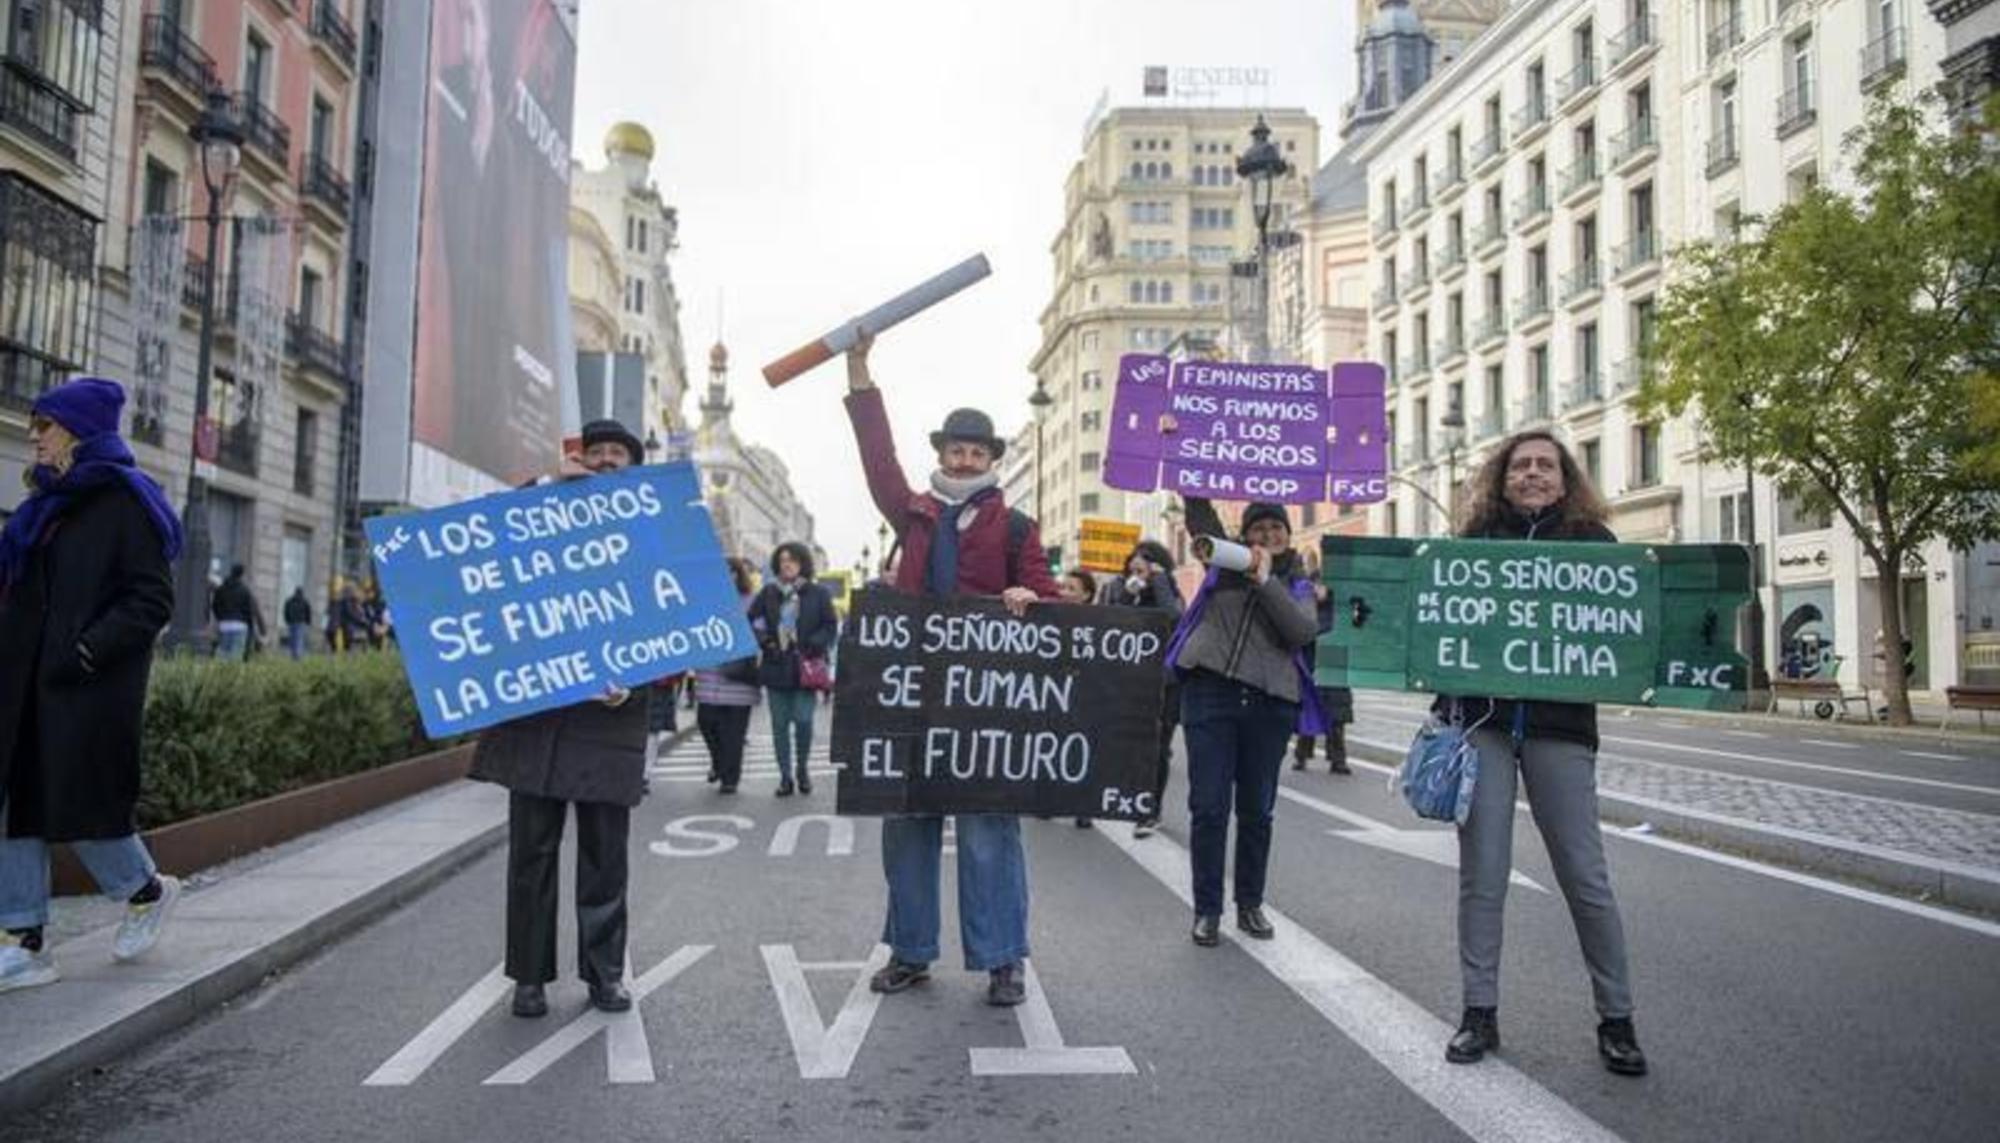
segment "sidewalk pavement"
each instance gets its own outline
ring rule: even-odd
[[[1600,709],[1606,712],[1630,712],[1710,721],[1729,726],[1774,728],[1787,726],[1816,733],[1834,730],[1883,741],[1921,741],[2000,745],[2000,717],[1989,712],[1984,730],[1975,711],[1958,711],[1948,729],[1939,730],[1946,713],[1944,702],[1912,697],[1913,725],[1900,727],[1873,721],[1853,710],[1841,718],[1821,720],[1808,711],[1801,715],[1799,704],[1793,701],[1781,702],[1775,711],[1760,705],[1743,711],[1708,711],[1685,708],[1653,707],[1630,707],[1604,703]],[[1873,692],[1878,710],[1885,703],[1878,692]]]

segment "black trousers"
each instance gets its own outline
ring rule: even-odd
[[[1166,787],[1169,780],[1173,750],[1173,739],[1180,722],[1181,684],[1177,681],[1169,681],[1164,690],[1163,705],[1160,723],[1160,733],[1156,788],[1157,794],[1156,807],[1163,807]],[[1156,819],[1162,815],[1157,810],[1152,816]]]
[[[626,947],[629,809],[618,805],[564,801],[517,793],[510,795],[506,975],[518,983],[541,985],[556,978],[561,843],[567,812],[574,805],[577,821],[576,900],[579,978],[591,985],[617,981],[623,978]]]
[[[698,708],[697,723],[721,786],[733,788],[740,783],[748,729],[753,707],[703,703]]]

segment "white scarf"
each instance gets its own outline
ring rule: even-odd
[[[999,473],[990,470],[976,477],[956,478],[939,469],[932,473],[930,480],[932,494],[948,505],[962,504],[977,494],[998,485]]]

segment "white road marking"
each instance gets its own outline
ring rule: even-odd
[[[765,945],[760,948],[790,1037],[802,1079],[845,1079],[870,1029],[882,996],[869,990],[869,977],[887,964],[890,952],[886,945],[878,945],[865,962],[801,964],[792,945]],[[809,971],[859,971],[831,1027],[823,1023],[805,975]]]
[[[1264,909],[1277,929],[1275,940],[1247,940],[1228,927],[1222,931],[1254,960],[1291,989],[1397,1079],[1475,1141],[1572,1143],[1618,1140],[1618,1136],[1502,1060],[1490,1058],[1473,1068],[1446,1063],[1442,1049],[1454,1028],[1303,929],[1267,902]],[[1187,851],[1165,834],[1136,842],[1125,829],[1098,831],[1192,908]]]
[[[1025,1046],[1021,1048],[974,1048],[970,1050],[970,1069],[975,1076],[1038,1076],[1133,1075],[1138,1071],[1123,1047],[1068,1047],[1057,1024],[1032,960],[1023,961],[1026,1000],[1014,1009]]]
[[[651,1050],[635,996],[632,1009],[624,1013],[608,1016],[606,1031],[606,1058],[607,1082],[614,1084],[652,1084],[656,1079]],[[631,979],[633,975],[628,951],[624,969],[624,978]]]
[[[1862,749],[1859,745],[1826,740],[1806,739],[1800,739],[1800,744],[1811,745],[1829,748],[1848,750],[1855,750]]]
[[[607,1071],[613,1083],[652,1082],[650,1051],[645,1067],[646,1078],[641,1082],[630,1079],[639,1071],[628,1055],[635,1047],[631,1032],[612,1033],[613,1027],[622,1022],[638,1025],[641,1020],[641,1003],[652,993],[708,955],[713,945],[684,946],[629,986],[634,1006],[627,1012],[614,1014],[589,1009],[538,1045],[483,1081],[488,1086],[523,1086],[599,1032],[606,1032]],[[643,1026],[639,1026],[637,1047],[645,1048]]]
[[[502,998],[511,991],[512,983],[504,976],[504,964],[494,968],[460,996],[441,1014],[364,1080],[363,1086],[406,1086],[420,1077]]]
[[[1328,830],[1329,834],[1355,842],[1453,869],[1458,868],[1458,842],[1455,832],[1449,829],[1402,829],[1281,785],[1277,791],[1280,796],[1306,808],[1358,827],[1354,830]],[[1547,894],[1547,889],[1517,870],[1510,872],[1510,882]]]
[[[1935,760],[1957,762],[1966,760],[1963,756],[1910,750],[1902,750],[1901,753],[1908,756]]]
[[[1729,729],[1725,729],[1721,733],[1730,736],[1757,739],[1765,739],[1769,737],[1766,733]]]
[[[1605,835],[1643,844],[1653,845],[1685,856],[1863,902],[1990,936],[2000,936],[2000,926],[1956,912],[1854,887],[1843,883],[1647,834],[1638,834],[1622,829],[1606,829]],[[1350,765],[1386,774],[1393,774],[1397,768],[1350,756]],[[1726,819],[1747,829],[1775,832],[1760,823],[1743,819]],[[1391,750],[1390,744],[1350,737],[1350,743]],[[1516,812],[1525,812],[1529,807],[1517,799]]]
[[[855,839],[854,819],[832,815],[806,814],[789,817],[778,825],[767,852],[769,857],[792,857],[796,851],[801,831],[809,823],[825,825],[827,833],[826,857],[844,857],[853,855]]]
[[[755,820],[742,815],[717,814],[713,815],[690,815],[670,820],[662,829],[668,840],[651,842],[648,847],[654,855],[671,858],[702,858],[718,856],[734,849],[741,843],[738,834],[756,828]],[[738,832],[724,832],[723,826]]]

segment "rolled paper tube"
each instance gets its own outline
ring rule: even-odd
[[[768,384],[775,388],[853,348],[863,330],[877,335],[990,275],[992,268],[983,254],[974,256],[933,277],[765,366],[762,372]]]

